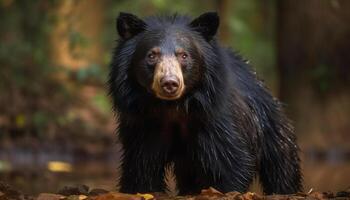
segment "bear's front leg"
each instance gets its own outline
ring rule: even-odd
[[[127,193],[134,193],[141,192],[139,193],[156,192],[160,192],[165,191],[166,185],[164,182],[164,177],[165,171],[163,162],[159,152],[152,152],[145,150],[141,147],[132,147],[136,149],[129,149],[125,152],[123,157],[121,166],[122,172],[120,179],[120,192]]]
[[[148,137],[153,134],[141,133],[140,132],[136,133],[130,129],[127,131],[121,129],[120,136],[125,136],[120,138],[123,145],[123,154],[121,163],[121,171],[122,169],[120,180],[119,179],[120,192],[127,193],[136,193],[161,192],[166,190],[166,185],[164,180],[165,172],[165,167],[166,159],[165,152],[160,146],[156,146],[160,143],[154,140],[157,139]]]
[[[175,172],[181,172],[175,175],[182,176],[177,178],[181,181],[186,181],[190,178],[192,182],[189,184],[181,182],[178,182],[178,188],[181,194],[188,193],[198,193],[202,189],[213,187],[222,192],[237,191],[242,192],[246,192],[254,177],[255,173],[255,158],[252,156],[251,151],[244,137],[240,134],[231,129],[224,129],[229,126],[217,126],[214,124],[213,126],[205,127],[205,129],[198,133],[193,145],[191,145],[191,157],[193,160],[189,162],[188,161],[182,162],[179,169],[175,169]],[[194,169],[193,174],[186,174],[186,168],[189,170]],[[178,167],[176,163],[174,167]]]
[[[254,177],[255,173],[255,158],[251,156],[250,150],[242,138],[234,133],[229,133],[229,131],[217,132],[209,132],[199,136],[197,150],[196,161],[200,167],[200,171],[198,179],[204,187],[213,187],[222,192],[228,192],[233,191],[246,192]],[[207,134],[213,134],[209,138]]]

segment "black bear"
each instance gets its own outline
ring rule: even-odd
[[[204,188],[213,187],[223,192],[234,191],[245,192],[258,174],[265,193],[294,193],[302,189],[302,179],[299,162],[298,148],[291,124],[282,111],[281,103],[271,95],[262,82],[256,77],[255,73],[243,59],[231,50],[220,46],[215,37],[219,24],[219,18],[216,12],[207,12],[192,21],[190,17],[180,15],[151,17],[142,20],[131,14],[121,12],[117,19],[116,26],[120,38],[113,54],[109,79],[110,92],[119,123],[119,138],[123,147],[123,153],[121,166],[120,191],[126,193],[166,191],[167,187],[165,181],[165,171],[170,165],[175,175],[177,188],[180,195],[197,193]]]

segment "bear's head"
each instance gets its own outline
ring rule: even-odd
[[[204,14],[191,21],[188,17],[175,15],[171,17],[154,17],[143,20],[134,15],[126,13],[120,13],[116,25],[118,33],[120,37],[120,43],[124,48],[125,54],[129,53],[127,57],[131,57],[128,61],[128,67],[127,71],[128,75],[136,84],[155,97],[164,100],[175,100],[180,99],[200,85],[207,69],[205,68],[206,62],[210,62],[210,58],[204,59],[204,55],[210,55],[211,47],[211,42],[217,31],[219,24],[219,18],[217,13],[211,12]],[[118,53],[123,55],[123,52]]]

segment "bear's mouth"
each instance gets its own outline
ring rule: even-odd
[[[184,91],[184,87],[182,83],[179,88],[176,92],[172,93],[165,92],[162,90],[153,90],[154,93],[157,98],[164,100],[175,100],[180,99],[183,95]]]

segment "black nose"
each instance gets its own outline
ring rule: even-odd
[[[178,90],[179,86],[179,81],[177,77],[172,76],[168,77],[166,76],[161,79],[160,84],[164,92],[168,94],[173,94]]]

